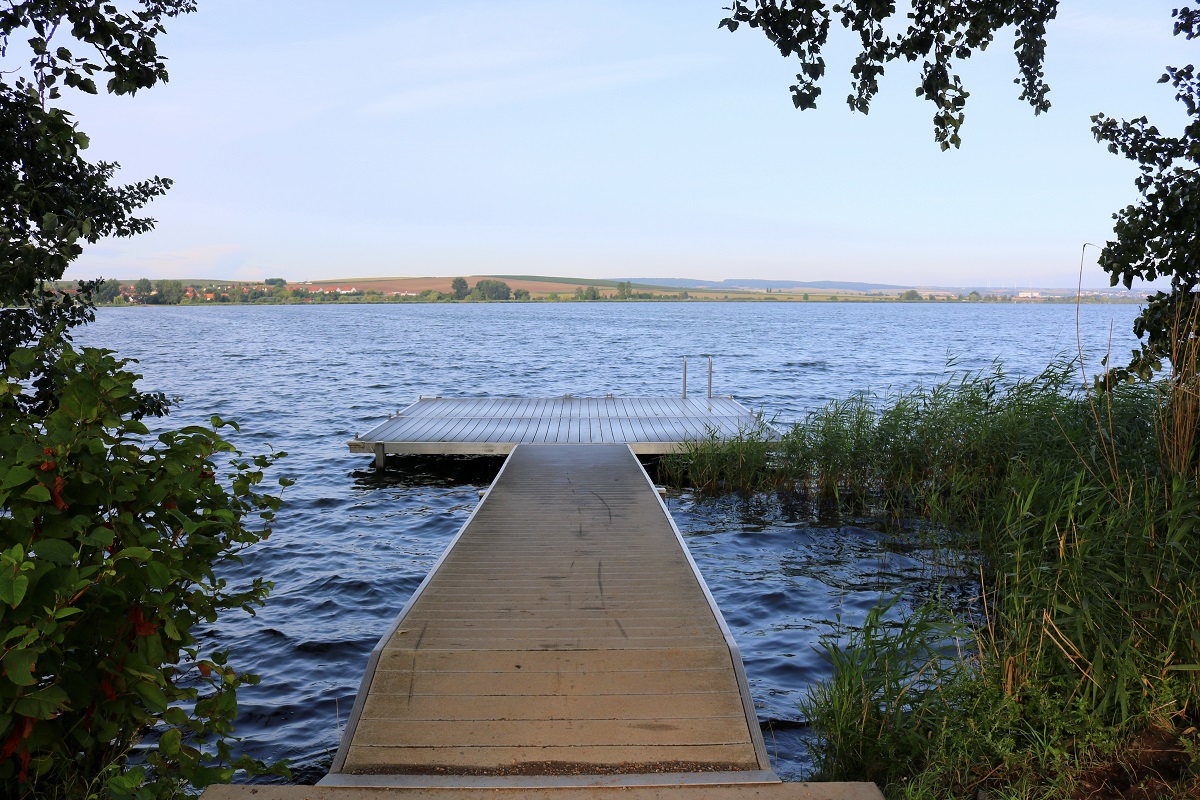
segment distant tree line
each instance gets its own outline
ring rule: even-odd
[[[176,279],[151,280],[143,278],[131,283],[104,281],[93,294],[96,303],[112,305],[126,304],[155,305],[234,303],[277,304],[282,303],[351,303],[528,301],[551,302],[583,302],[641,300],[667,301],[692,299],[687,290],[671,293],[635,292],[630,281],[617,282],[614,292],[606,292],[596,285],[578,286],[571,295],[554,292],[535,298],[527,288],[513,289],[503,280],[483,278],[471,288],[465,278],[457,277],[451,280],[449,293],[431,289],[418,293],[381,291],[377,289],[343,288],[321,288],[306,284],[289,284],[285,278],[268,278],[260,284],[188,284]],[[1045,295],[1017,296],[1010,294],[973,291],[967,294],[923,294],[914,288],[893,296],[878,292],[842,298],[836,295],[815,298],[816,302],[865,301],[969,303],[1110,303],[1122,300],[1104,296]],[[799,300],[810,302],[810,294],[784,295],[777,292],[760,300],[782,301]],[[702,299],[753,300],[757,298],[724,296],[720,298],[708,297]],[[70,289],[65,283],[59,288]]]

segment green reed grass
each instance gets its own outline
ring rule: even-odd
[[[885,622],[883,605],[845,640],[824,642],[833,677],[813,688],[802,709],[818,733],[813,748],[819,778],[876,780],[892,797],[959,797],[982,790],[1013,798],[1076,795],[1089,773],[1120,760],[1130,738],[1152,729],[1192,756],[1191,766],[1170,780],[1179,797],[1200,789],[1200,496],[1197,439],[1200,422],[1200,346],[1195,337],[1180,336],[1171,376],[1156,384],[1117,387],[1100,393],[1081,387],[1073,363],[1056,363],[1034,379],[1009,380],[999,365],[909,392],[851,397],[816,410],[775,438],[765,425],[728,442],[712,437],[670,461],[670,477],[704,491],[786,490],[855,514],[871,511],[882,521],[925,520],[978,559],[981,593],[974,612],[956,617],[947,608],[925,606],[900,623]]]

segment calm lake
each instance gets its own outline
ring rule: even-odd
[[[955,371],[984,369],[999,359],[1011,376],[1038,374],[1053,359],[1083,351],[1090,376],[1111,344],[1115,360],[1128,356],[1137,306],[1082,306],[1077,340],[1075,306],[1055,305],[668,302],[664,303],[175,307],[105,308],[76,340],[138,359],[144,387],[181,398],[169,424],[205,422],[212,413],[239,422],[243,431],[233,439],[245,452],[287,450],[281,472],[295,478],[271,540],[248,555],[242,576],[260,573],[276,584],[267,606],[256,617],[232,616],[206,635],[231,649],[233,666],[261,674],[262,685],[243,691],[238,729],[248,750],[265,759],[288,758],[299,782],[313,782],[325,774],[348,717],[368,653],[478,500],[475,492],[491,482],[499,459],[392,459],[384,472],[372,469],[370,457],[349,455],[345,442],[419,396],[675,395],[680,392],[682,356],[690,356],[690,393],[705,391],[704,354],[715,358],[714,391],[783,421],[802,417],[807,410],[862,389],[883,393],[942,381],[952,358]],[[816,528],[806,513],[767,498],[699,500],[686,493],[671,497],[668,504],[741,647],[767,744],[781,778],[800,780],[808,768],[796,699],[828,669],[815,647],[821,635],[860,621],[871,606],[903,589],[917,596],[935,580],[918,552],[892,537],[862,527]]]

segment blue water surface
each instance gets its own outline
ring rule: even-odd
[[[660,303],[247,306],[105,308],[78,338],[81,344],[106,347],[138,360],[145,387],[180,398],[168,424],[206,422],[212,413],[238,421],[242,432],[233,439],[246,453],[287,450],[279,471],[295,479],[270,540],[252,551],[233,580],[261,574],[276,584],[270,600],[257,616],[230,615],[205,635],[231,649],[236,668],[260,673],[263,683],[242,692],[238,732],[249,752],[266,759],[287,758],[300,781],[314,782],[327,771],[371,648],[463,522],[500,465],[498,458],[393,459],[383,472],[347,450],[346,441],[419,396],[675,395],[680,392],[682,357],[690,356],[690,391],[705,390],[705,354],[714,356],[714,390],[783,421],[859,390],[883,393],[943,381],[951,358],[958,370],[988,369],[999,359],[1011,376],[1038,374],[1053,359],[1083,352],[1090,373],[1110,347],[1120,358],[1133,347],[1134,305],[1100,305],[1080,307],[1078,338],[1075,307],[1055,305],[664,302]],[[809,768],[796,700],[828,671],[816,646],[821,635],[858,622],[879,599],[935,581],[925,560],[866,527],[816,528],[809,517],[763,498],[701,500],[685,493],[669,498],[671,510],[740,645],[774,767],[784,779],[801,780]]]

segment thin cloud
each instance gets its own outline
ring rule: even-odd
[[[492,105],[518,103],[558,96],[580,95],[620,86],[652,82],[677,76],[691,70],[699,59],[675,56],[632,60],[564,69],[557,65],[543,65],[538,69],[487,78],[463,78],[414,87],[393,93],[363,107],[362,112],[370,117],[403,114],[435,108],[463,107],[476,108],[483,104]]]

